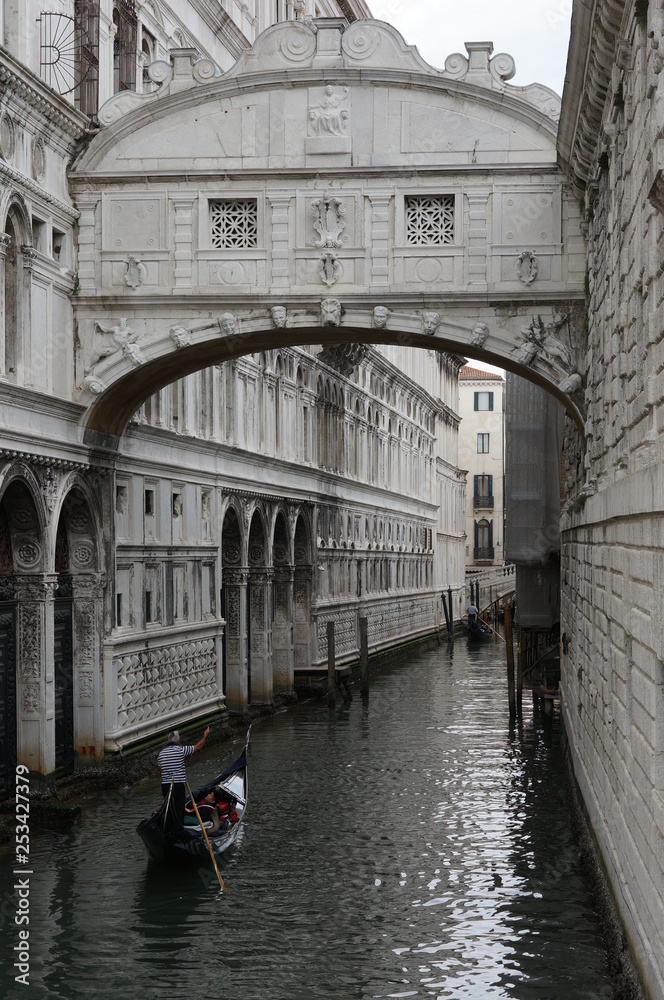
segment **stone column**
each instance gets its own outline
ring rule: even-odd
[[[6,298],[5,275],[5,267],[7,251],[11,243],[11,237],[4,232],[0,234],[0,378],[6,378],[7,374],[5,370],[5,341],[6,319]]]
[[[73,645],[74,649],[73,664],[74,744],[76,752],[83,756],[99,757],[102,753],[104,736],[102,709],[102,677],[100,665],[102,660],[104,580],[100,573],[76,574],[72,579],[73,593]]]
[[[293,624],[294,668],[301,669],[307,669],[311,663],[311,577],[312,569],[310,565],[302,565],[296,567],[294,575],[293,594]]]
[[[289,692],[293,689],[294,671],[294,630],[293,626],[294,614],[294,570],[287,567],[277,567],[274,572],[273,600],[274,612],[272,635],[274,672],[274,690],[281,692]]]
[[[31,771],[47,774],[55,769],[55,697],[54,674],[54,595],[58,577],[54,574],[32,574],[15,577],[15,590],[17,605],[17,756],[18,762],[27,765]]]
[[[224,568],[223,573],[225,592],[225,621],[226,683],[226,706],[232,711],[242,711],[246,708],[248,701],[247,678],[247,641],[246,626],[248,569],[232,569]]]
[[[273,689],[270,622],[272,617],[271,612],[271,585],[273,570],[252,567],[249,580],[250,598],[250,646],[249,657],[251,676],[251,703],[271,703],[273,695]]]
[[[28,386],[34,386],[32,348],[32,275],[36,253],[30,246],[22,246],[21,251],[23,266],[23,275],[17,274],[17,280],[20,284],[17,307],[16,328],[16,382]]]

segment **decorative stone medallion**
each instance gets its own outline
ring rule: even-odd
[[[32,148],[32,170],[33,178],[37,181],[42,181],[45,175],[46,169],[46,158],[44,141],[40,136],[36,136],[33,141]]]
[[[3,112],[0,116],[0,157],[9,163],[13,158],[15,149],[15,128],[13,120],[7,112]]]

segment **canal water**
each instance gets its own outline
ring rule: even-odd
[[[517,998],[521,1000],[599,1000],[613,995],[592,899],[585,885],[570,827],[556,719],[549,734],[526,698],[523,726],[511,730],[507,719],[503,643],[472,649],[462,642],[414,657],[374,678],[368,703],[356,693],[351,707],[330,711],[325,702],[312,702],[253,725],[250,758],[250,802],[241,838],[220,866],[229,891],[223,895],[207,870],[175,870],[150,866],[134,828],[161,798],[156,780],[87,805],[81,824],[67,832],[34,835],[30,844],[30,988],[14,983],[12,948],[16,942],[13,860],[0,861],[1,939],[0,996],[50,1000],[150,998],[261,1000],[330,1000],[334,998]],[[239,745],[196,755],[188,772],[193,785],[232,759]]]

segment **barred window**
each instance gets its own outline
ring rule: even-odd
[[[441,245],[454,243],[454,209],[455,199],[453,194],[433,196],[408,196],[405,201],[406,213],[406,242],[410,245]]]
[[[258,244],[258,214],[257,203],[256,199],[233,200],[229,199],[210,203],[211,242],[214,248],[238,249],[255,248]]]

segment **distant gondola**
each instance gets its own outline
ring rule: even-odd
[[[247,754],[251,726],[247,733],[244,749],[238,758],[224,771],[193,792],[194,801],[198,804],[209,792],[216,791],[221,801],[228,803],[228,819],[209,821],[202,816],[210,844],[215,855],[219,855],[228,849],[237,838],[246,811],[248,795]],[[177,831],[169,830],[169,818],[167,814],[167,797],[160,807],[148,818],[139,823],[137,830],[146,847],[151,858],[161,862],[172,863],[195,862],[211,858],[202,830],[195,816],[186,816],[184,828]],[[185,808],[190,807],[191,801],[188,797]],[[238,818],[233,817],[233,810]]]

